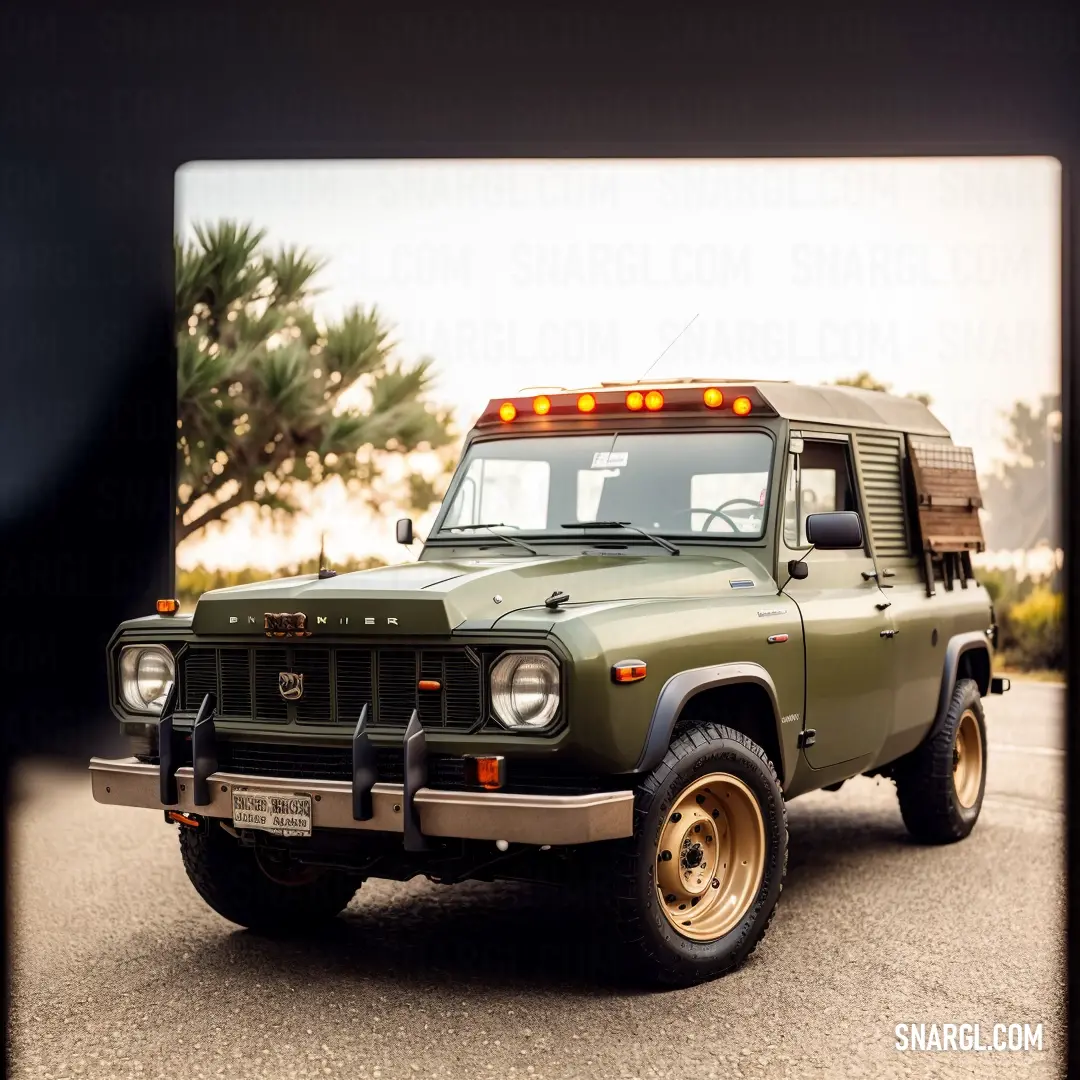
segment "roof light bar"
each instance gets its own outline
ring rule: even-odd
[[[777,412],[754,384],[717,386],[664,384],[650,388],[632,389],[624,384],[618,387],[524,395],[507,399],[497,398],[489,402],[478,423],[482,426],[516,423],[514,427],[575,418],[579,420],[615,416],[642,415],[652,413],[709,415],[715,418],[742,418],[750,415],[775,416]]]

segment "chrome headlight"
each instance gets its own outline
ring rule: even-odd
[[[501,657],[492,668],[490,680],[492,708],[502,724],[511,730],[531,730],[545,728],[550,724],[558,709],[560,698],[559,669],[553,658],[543,653],[510,653]]]
[[[131,645],[122,647],[119,663],[119,689],[121,701],[130,711],[138,713],[160,713],[171,683],[175,680],[175,661],[170,651],[162,645]]]

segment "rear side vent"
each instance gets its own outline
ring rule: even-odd
[[[898,434],[860,433],[855,437],[864,491],[864,501],[873,548],[879,558],[903,558],[912,555],[905,516],[902,475],[901,438]]]

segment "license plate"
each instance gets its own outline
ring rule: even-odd
[[[310,794],[269,792],[255,789],[239,789],[232,792],[234,827],[256,829],[284,836],[310,836],[312,831],[312,800]]]

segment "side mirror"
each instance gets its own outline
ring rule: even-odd
[[[809,542],[815,549],[826,550],[860,549],[864,546],[863,531],[859,515],[853,511],[835,511],[808,515],[806,519],[806,535]]]
[[[801,560],[789,560],[787,566],[789,575],[789,579],[802,580],[807,578],[809,573],[809,568],[807,564]]]
[[[403,518],[396,521],[396,541],[400,544],[408,546],[414,542],[413,525],[411,518]]]

